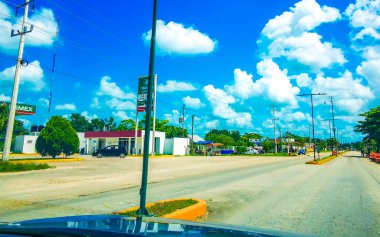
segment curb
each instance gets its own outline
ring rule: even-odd
[[[68,158],[62,159],[56,158],[58,159],[47,159],[29,160],[10,160],[10,162],[17,163],[43,163],[60,162],[72,162],[81,161],[84,159],[82,158]]]
[[[318,160],[316,161],[309,161],[304,164],[320,165],[321,165],[328,162],[340,157],[347,152],[342,152],[335,156],[330,156],[329,158],[325,158],[319,161]]]
[[[191,199],[197,201],[197,203],[182,209],[173,212],[159,217],[166,218],[184,220],[193,221],[197,220],[200,218],[205,217],[207,210],[206,201],[204,200],[193,198],[180,198],[176,199],[169,199],[151,203],[146,204],[146,208],[152,206],[157,203],[162,203],[166,202],[184,200]],[[113,213],[116,214],[121,214],[125,212],[134,211],[138,211],[136,210],[140,207],[134,207],[115,212]]]
[[[157,159],[162,158],[173,158],[176,156],[172,155],[161,155],[159,156],[149,156],[149,158],[153,158]],[[143,158],[143,156],[139,155],[132,155],[130,156],[126,157],[128,158]]]

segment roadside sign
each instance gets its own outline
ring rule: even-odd
[[[21,104],[16,104],[16,115],[32,115],[36,113],[36,107],[35,105]],[[8,102],[1,101],[0,104],[0,106],[10,106],[10,103]]]
[[[149,77],[145,76],[143,77],[138,78],[139,82],[138,83],[138,87],[137,106],[137,112],[144,112],[146,109],[147,100],[148,88],[148,81]],[[153,92],[151,93],[154,93],[155,88],[153,88]],[[152,106],[152,110],[154,110],[154,107]],[[153,100],[153,95],[152,98]],[[153,105],[154,103],[151,104]]]

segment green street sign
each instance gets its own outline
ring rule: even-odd
[[[139,81],[138,86],[137,106],[137,112],[141,112],[145,111],[147,102],[148,86],[148,81],[149,77],[145,77],[147,76],[138,78]],[[154,87],[153,90],[154,92]]]
[[[36,106],[34,105],[20,104],[16,104],[16,115],[32,115],[36,113]],[[0,106],[6,106],[10,107],[10,103],[8,102],[1,101],[0,104]]]

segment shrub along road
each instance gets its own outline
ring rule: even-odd
[[[351,152],[342,157],[320,166],[305,165],[305,161],[311,158],[249,158],[242,159],[224,158],[191,158],[157,159],[151,160],[150,184],[148,191],[148,201],[181,197],[191,197],[205,199],[209,206],[208,221],[219,222],[325,236],[380,236],[380,165],[359,158],[357,153]],[[18,175],[4,175],[0,178],[4,186],[0,189],[10,191],[1,193],[0,202],[11,201],[15,202],[14,207],[0,208],[0,221],[7,221],[52,216],[105,213],[127,208],[138,204],[139,166],[141,159],[121,159],[107,160],[103,159],[88,161],[70,165],[66,164],[54,170],[44,170],[42,175],[34,171],[25,173],[23,178]],[[16,191],[10,188],[9,183],[12,179],[16,183],[28,177],[34,177],[36,184],[29,189]],[[38,184],[45,178],[56,184],[37,188]],[[65,172],[71,176],[65,178],[61,177]]]

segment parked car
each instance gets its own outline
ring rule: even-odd
[[[306,151],[303,149],[301,149],[298,151],[298,155],[302,155],[300,154],[306,155]]]
[[[250,155],[256,154],[260,154],[260,152],[256,149],[251,149],[247,151],[246,150],[245,154]]]
[[[104,156],[118,156],[121,158],[123,158],[128,154],[127,151],[126,147],[117,145],[111,145],[104,148],[97,150],[95,150],[92,154],[92,156],[97,156],[95,157],[100,158]]]

